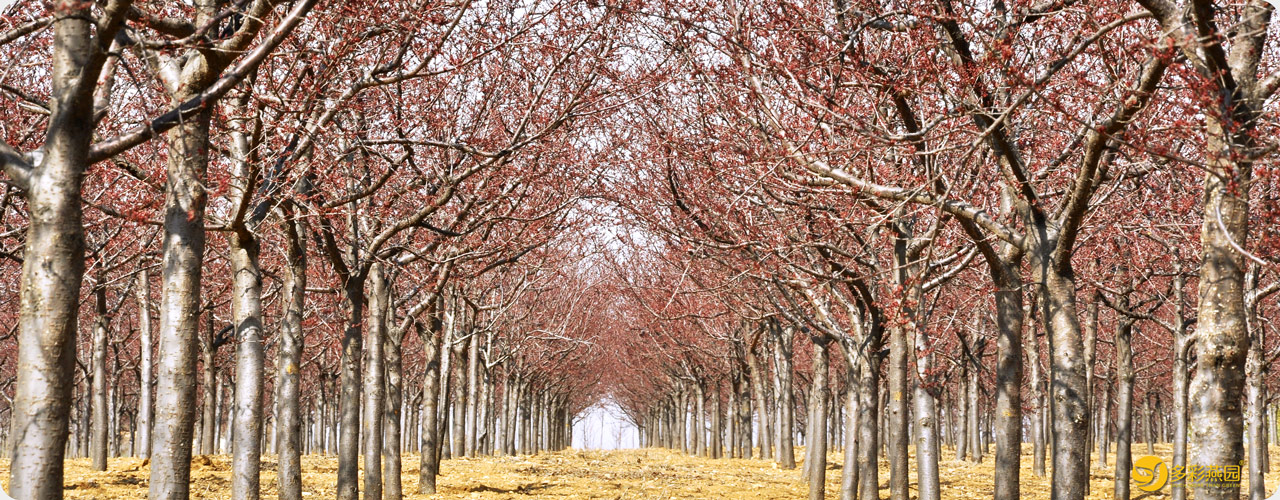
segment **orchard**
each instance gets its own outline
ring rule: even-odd
[[[464,490],[472,495],[597,498],[605,493],[556,494],[558,475],[612,481],[615,497],[921,499],[987,497],[1265,499],[1278,490],[1270,459],[1280,456],[1280,335],[1272,321],[1280,317],[1280,5],[1272,0],[1021,0],[900,2],[895,0],[351,0],[1,0],[0,7],[0,466],[4,490],[16,500],[106,498],[83,478],[125,477],[129,498],[445,499],[497,469],[532,483]],[[582,421],[604,406],[615,409],[642,449],[604,456],[566,449],[601,439]],[[680,493],[704,473],[725,478]],[[778,481],[778,497],[753,489]]]

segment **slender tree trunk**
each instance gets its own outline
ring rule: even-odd
[[[1130,498],[1130,470],[1132,466],[1131,446],[1132,438],[1132,407],[1134,372],[1131,343],[1133,326],[1132,320],[1122,317],[1118,321],[1115,339],[1117,377],[1116,410],[1117,444],[1115,466],[1114,492],[1117,499],[1126,500]],[[1118,299],[1122,305],[1127,307],[1127,301],[1122,296]]]
[[[694,436],[695,452],[697,456],[707,457],[706,429],[705,420],[706,416],[705,409],[705,393],[702,380],[694,383],[694,402],[693,400],[694,414],[692,419],[692,423],[694,430]]]
[[[364,477],[363,500],[382,500],[382,480],[383,430],[386,380],[384,366],[384,345],[386,336],[389,295],[389,287],[381,263],[374,263],[370,269],[371,292],[368,306],[369,322],[364,355],[366,364],[363,376],[363,395]]]
[[[425,330],[419,325],[417,330],[424,347],[426,363],[424,370],[423,391],[423,408],[421,412],[421,445],[418,494],[434,494],[436,490],[436,480],[439,470],[439,425],[438,421],[441,386],[441,360],[444,344],[445,333],[442,318],[445,301],[442,292],[436,299],[427,314],[430,323]]]
[[[401,448],[403,388],[402,387],[402,348],[403,332],[399,327],[394,326],[393,315],[394,300],[388,300],[388,310],[385,321],[387,334],[385,345],[386,398],[384,411],[383,470],[384,485],[382,497],[386,500],[402,500],[403,490],[401,481],[402,465]]]
[[[907,370],[908,348],[907,333],[904,326],[895,326],[889,329],[889,351],[887,371],[888,377],[888,421],[887,444],[890,467],[889,487],[891,500],[907,500],[909,495],[908,488],[909,481],[908,474],[909,465],[908,452],[909,441],[907,407]]]
[[[92,436],[90,445],[91,469],[97,471],[103,471],[107,469],[109,425],[109,409],[107,389],[107,363],[106,359],[108,345],[106,289],[100,285],[94,288],[95,310],[97,316],[93,333],[91,398]],[[99,276],[100,283],[104,280],[105,276]]]
[[[709,454],[710,458],[717,459],[722,458],[722,426],[721,428],[722,417],[720,405],[720,384],[718,380],[712,387],[710,402],[710,433]]]
[[[880,415],[879,378],[879,367],[876,358],[879,345],[873,338],[859,358],[859,370],[860,378],[858,390],[859,396],[857,421],[860,425],[858,432],[858,483],[860,500],[879,500],[878,458],[879,440],[878,424]]]
[[[1096,351],[1098,320],[1098,307],[1102,296],[1096,291],[1086,307],[1086,322],[1084,326],[1084,349],[1086,376],[1086,391],[1085,398],[1087,407],[1091,409],[1096,406],[1093,391],[1093,381],[1096,362]],[[1090,432],[1088,460],[1092,460],[1092,451],[1094,440],[1092,435],[1096,430],[1097,426],[1090,426]]]
[[[970,417],[969,394],[969,363],[967,359],[962,359],[960,363],[960,377],[957,389],[959,395],[956,405],[960,414],[958,421],[956,455],[956,460],[969,460],[970,455],[969,440]]]
[[[970,448],[969,459],[976,463],[980,463],[983,458],[983,449],[981,435],[981,413],[979,407],[979,393],[978,378],[979,368],[976,363],[968,370],[968,388],[967,393],[968,399],[967,403],[968,407],[968,430],[969,436],[967,440]]]
[[[1023,380],[1022,350],[1023,320],[1023,294],[1021,282],[1013,278],[1015,272],[1008,270],[1001,274],[1003,279],[997,282],[996,301],[997,342],[996,379],[996,402],[994,422],[995,449],[994,496],[995,500],[1016,500],[1021,497],[1020,482],[1022,431],[1023,422],[1021,388]]]
[[[770,331],[773,336],[775,369],[774,378],[777,397],[778,418],[777,425],[777,448],[776,459],[781,467],[785,469],[792,469],[796,467],[794,455],[793,430],[794,409],[792,383],[792,345],[791,338],[793,332],[775,324],[770,326]]]
[[[1097,400],[1099,404],[1097,409],[1099,424],[1096,431],[1099,463],[1102,468],[1108,466],[1109,442],[1109,433],[1108,424],[1109,420],[1110,384],[1109,380],[1102,387],[1102,392],[1101,397]]]
[[[1032,404],[1035,409],[1030,419],[1032,434],[1031,438],[1033,450],[1032,463],[1033,476],[1044,477],[1046,473],[1045,463],[1046,457],[1045,434],[1047,430],[1044,424],[1044,415],[1048,408],[1044,405],[1042,376],[1040,368],[1040,356],[1039,341],[1035,322],[1025,322],[1024,327],[1027,333],[1026,345],[1030,346],[1028,364],[1030,375],[1030,383]],[[1024,304],[1023,318],[1026,318],[1028,304]]]
[[[212,312],[206,313],[207,335],[201,351],[201,378],[202,398],[201,429],[199,438],[200,454],[205,455],[210,455],[215,453],[217,410],[216,370],[215,361],[217,347]]]
[[[853,354],[846,351],[846,358],[848,362],[847,384],[848,388],[845,395],[845,412],[844,458],[842,469],[840,500],[854,500],[859,492],[858,459],[860,419],[859,402],[860,392],[855,384],[858,371],[858,362]]]
[[[479,392],[479,365],[480,337],[478,333],[472,335],[467,344],[466,384],[466,403],[464,409],[464,428],[462,434],[464,442],[464,454],[468,457],[475,457],[478,440],[478,407],[480,403]]]
[[[348,322],[342,338],[342,354],[340,359],[338,421],[339,433],[338,440],[338,468],[336,487],[338,500],[357,500],[359,493],[359,451],[361,411],[361,371],[362,331],[365,303],[364,276],[349,276],[344,286],[345,298],[348,316]]]
[[[755,432],[760,448],[760,458],[772,456],[772,429],[770,414],[765,403],[764,364],[756,354],[754,346],[748,345],[746,349],[746,355],[748,363],[748,373],[751,397],[756,417],[756,427]],[[752,435],[749,429],[746,434]]]
[[[1255,338],[1248,348],[1246,366],[1247,387],[1246,394],[1247,413],[1248,449],[1249,500],[1262,500],[1266,497],[1265,488],[1265,472],[1267,449],[1264,409],[1265,387],[1263,383],[1263,368],[1264,362],[1260,339]]]
[[[932,389],[926,385],[930,383],[929,372],[932,368],[933,356],[930,348],[922,347],[928,345],[923,330],[917,329],[917,349],[922,348],[929,352],[917,355],[917,364],[918,382],[915,388],[914,400],[917,435],[916,444],[917,479],[919,500],[939,500],[941,495],[939,463],[941,448],[939,436],[938,413],[935,396]]]
[[[279,355],[277,380],[278,388],[277,411],[278,473],[278,490],[280,500],[302,500],[301,466],[301,421],[299,413],[301,387],[300,372],[304,338],[302,322],[305,311],[306,272],[307,268],[305,244],[307,235],[305,218],[298,217],[290,210],[285,210],[282,226],[286,237],[286,271],[282,302],[284,309],[280,329]]]
[[[810,392],[810,408],[807,429],[807,445],[805,467],[808,473],[809,491],[808,500],[821,500],[825,498],[827,444],[824,430],[827,424],[827,406],[825,394],[827,388],[829,349],[830,340],[824,337],[814,339],[813,377]]]
[[[1172,420],[1173,426],[1173,462],[1170,470],[1186,470],[1187,460],[1188,428],[1188,405],[1191,341],[1187,333],[1188,325],[1184,323],[1185,294],[1185,283],[1181,258],[1175,254],[1173,261],[1175,270],[1173,278],[1174,326],[1172,384],[1173,400]],[[1186,500],[1186,487],[1184,482],[1174,482],[1170,487],[1171,500]]]
[[[139,315],[138,321],[140,350],[140,371],[137,431],[138,435],[139,455],[143,458],[149,458],[151,454],[151,429],[153,417],[153,404],[152,387],[153,373],[151,335],[150,293],[150,283],[149,270],[144,262],[139,267],[136,290],[136,298]]]
[[[230,261],[233,272],[232,311],[236,340],[236,385],[232,407],[232,428],[236,430],[232,447],[232,498],[248,500],[257,500],[260,496],[260,464],[262,439],[264,359],[261,294],[262,274],[258,264],[259,248],[258,238],[242,226],[229,237]]]

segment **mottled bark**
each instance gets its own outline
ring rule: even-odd
[[[1022,285],[1012,270],[1006,270],[997,282],[996,301],[997,347],[994,428],[995,451],[994,496],[995,500],[1016,500],[1021,498],[1020,483],[1022,428],[1023,423],[1021,390],[1023,375],[1022,333],[1023,329],[1023,298]]]
[[[277,397],[278,491],[280,500],[302,500],[301,467],[300,461],[302,420],[300,416],[300,379],[301,357],[304,345],[304,336],[302,322],[305,311],[305,298],[307,265],[305,243],[307,239],[306,220],[292,212],[291,205],[286,205],[282,227],[286,237],[286,270],[282,301],[284,309],[280,325],[280,339],[278,349]]]
[[[153,433],[153,458],[150,469],[149,496],[150,500],[187,500],[190,488],[191,435],[194,423],[195,363],[205,236],[206,175],[208,156],[210,112],[206,110],[191,120],[167,132],[168,160],[163,244],[163,283],[160,310],[159,351],[165,354],[158,358],[155,418]],[[183,82],[192,84],[190,88],[177,94],[173,100],[174,105],[187,101],[201,86],[197,84],[209,76],[200,74],[200,63],[192,60],[192,76]]]
[[[827,389],[829,349],[830,340],[825,337],[815,337],[812,367],[813,375],[809,398],[809,412],[807,430],[807,441],[805,465],[809,487],[809,500],[821,500],[825,499],[827,445],[825,429],[827,425],[827,405],[825,393]]]
[[[909,479],[908,474],[909,465],[908,448],[910,437],[908,432],[907,383],[908,335],[905,326],[895,326],[888,329],[889,333],[887,373],[888,406],[886,410],[888,419],[887,440],[886,444],[890,467],[889,480],[890,500],[907,500]]]
[[[1133,385],[1135,375],[1132,356],[1132,337],[1133,323],[1131,319],[1121,317],[1118,321],[1115,337],[1117,386],[1115,395],[1116,407],[1116,452],[1114,486],[1114,495],[1116,499],[1127,500],[1130,496],[1130,472],[1132,465],[1131,445],[1132,441]],[[1118,300],[1122,307],[1127,307],[1127,300],[1121,296]]]
[[[139,446],[138,456],[149,459],[151,452],[151,430],[153,418],[153,397],[152,392],[153,372],[150,289],[150,276],[148,266],[144,263],[140,265],[135,288],[137,307],[139,312],[138,325],[139,331],[140,359],[139,364],[140,370],[137,430],[137,439]]]
[[[442,295],[437,297],[427,314],[429,323],[425,328],[420,324],[416,324],[418,334],[424,347],[426,363],[423,376],[423,408],[421,414],[421,458],[419,472],[418,494],[434,494],[436,490],[436,480],[439,470],[438,454],[440,433],[438,420],[441,384],[441,357],[444,339],[443,322],[441,318],[444,301]]]
[[[793,433],[794,409],[792,383],[792,331],[773,322],[768,328],[773,339],[774,383],[777,400],[776,451],[776,459],[780,467],[787,469],[795,468]]]
[[[342,351],[339,371],[338,440],[338,466],[336,486],[338,500],[357,500],[359,493],[359,451],[361,408],[361,364],[362,338],[361,333],[364,317],[365,293],[363,276],[349,276],[344,286],[344,297],[346,304],[348,320],[341,342]]]
[[[371,291],[368,306],[369,318],[365,348],[365,368],[363,376],[363,415],[364,489],[363,500],[381,500],[383,492],[382,470],[384,409],[386,401],[384,345],[388,326],[389,288],[381,263],[374,262],[369,271]]]
[[[91,392],[91,420],[92,424],[90,448],[91,469],[97,471],[105,471],[107,467],[110,405],[108,403],[107,372],[108,326],[106,296],[106,290],[103,285],[97,285],[93,290],[96,318],[92,339],[92,352],[91,367],[92,371]],[[106,276],[98,276],[99,284]]]
[[[93,4],[68,0],[59,0],[51,7],[60,17],[53,23],[48,127],[43,148],[44,158],[32,164],[31,158],[21,158],[0,140],[0,162],[12,183],[25,188],[29,220],[24,243],[18,317],[18,342],[15,390],[7,440],[11,450],[8,489],[13,497],[25,500],[55,500],[62,499],[63,471],[75,379],[74,370],[80,290],[83,279],[85,246],[80,191],[89,162],[87,156],[94,129],[92,92],[86,92],[84,82],[95,82],[107,56],[103,50],[114,36],[129,2],[121,2],[98,18],[92,11]]]
[[[401,452],[403,388],[402,379],[402,350],[403,330],[394,324],[393,315],[394,300],[388,300],[388,310],[386,314],[385,365],[385,388],[383,456],[383,500],[401,500],[403,496],[401,477],[402,462]]]

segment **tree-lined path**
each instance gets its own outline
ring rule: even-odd
[[[738,1],[420,0],[11,0],[0,4],[0,432],[7,491],[18,500],[74,498],[91,477],[127,477],[129,495],[161,500],[331,497],[347,500],[455,493],[486,467],[513,475],[509,495],[553,495],[528,485],[577,466],[592,478],[615,473],[603,464],[655,455],[686,468],[620,487],[618,494],[685,496],[710,474],[752,469],[782,497],[878,499],[1139,497],[1261,500],[1274,490],[1269,453],[1280,434],[1273,364],[1280,351],[1272,323],[1280,308],[1280,168],[1277,159],[1280,24],[1269,0]],[[607,456],[573,454],[575,421],[602,403],[620,410],[644,450]]]

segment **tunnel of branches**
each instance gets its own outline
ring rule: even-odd
[[[1280,350],[1274,327],[1280,278],[1280,183],[1276,136],[1280,51],[1273,3],[1261,0],[1069,0],[960,2],[738,0],[243,1],[11,0],[0,7],[0,443],[10,467],[7,490],[19,500],[61,499],[64,461],[86,457],[100,471],[118,456],[148,457],[150,499],[186,500],[193,456],[230,453],[232,498],[259,499],[261,455],[278,455],[279,498],[300,500],[303,454],[337,456],[336,498],[403,498],[401,474],[419,473],[418,493],[434,492],[441,462],[456,457],[548,453],[574,446],[574,423],[601,406],[619,412],[641,445],[720,459],[772,460],[810,485],[810,498],[945,498],[938,463],[992,460],[994,498],[1015,500],[1027,476],[1050,476],[1054,498],[1083,500],[1092,470],[1115,469],[1114,496],[1129,499],[1133,456],[1171,452],[1170,468],[1236,466],[1240,481],[1171,486],[1172,499],[1264,499],[1270,447],[1280,429],[1272,365]],[[828,474],[839,474],[839,492],[824,490]]]

